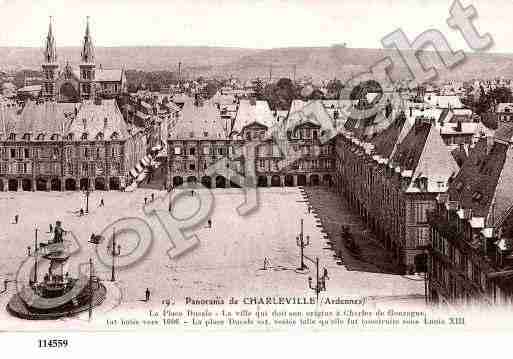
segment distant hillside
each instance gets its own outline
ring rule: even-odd
[[[382,58],[388,56],[394,61],[393,78],[405,78],[408,73],[396,51],[379,49],[356,49],[333,46],[331,47],[313,47],[281,48],[266,50],[212,47],[96,47],[97,64],[101,64],[105,67],[122,67],[146,71],[157,70],[176,70],[178,62],[182,61],[185,74],[191,76],[208,75],[235,76],[245,79],[257,76],[268,78],[271,64],[273,78],[292,77],[294,64],[296,68],[296,77],[310,76],[316,80],[335,78],[346,79],[359,72],[364,71]],[[467,54],[467,59],[453,70],[440,72],[441,77],[465,80],[475,78],[508,77],[513,79],[513,54],[474,54]],[[28,68],[39,69],[43,50],[34,48],[0,47],[0,70]],[[80,53],[79,47],[58,48],[59,61],[63,63],[67,60],[74,64],[78,64]],[[438,63],[437,55],[433,52],[423,52],[429,63]]]
[[[256,50],[234,48],[212,47],[95,47],[96,62],[104,67],[114,67],[150,71],[151,70],[173,70],[177,68],[178,62],[182,61],[184,68],[203,68],[203,71],[208,71],[212,68],[236,61],[241,58],[256,52]],[[42,49],[22,47],[0,47],[0,70],[29,68],[30,69],[39,69],[43,57]],[[79,63],[81,49],[77,47],[57,47],[59,62],[64,64],[68,61],[75,65]]]
[[[410,73],[395,50],[373,49],[358,49],[338,47],[323,47],[321,48],[288,48],[267,50],[248,55],[235,62],[222,66],[221,72],[230,73],[244,78],[257,76],[268,77],[271,63],[272,63],[272,77],[291,77],[293,73],[293,66],[296,65],[296,77],[310,76],[316,79],[331,79],[335,77],[342,79],[347,79],[363,71],[367,71],[374,64],[386,57],[390,57],[394,65],[391,76],[395,79],[408,77]],[[422,56],[426,58],[428,64],[434,64],[442,78],[469,80],[474,78],[507,77],[513,77],[513,54],[466,54],[466,59],[450,71],[441,65],[437,54],[431,51],[424,51]]]

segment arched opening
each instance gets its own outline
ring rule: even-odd
[[[245,186],[248,187],[254,187],[255,185],[255,178],[252,176],[249,176],[245,177]]]
[[[216,179],[216,188],[225,188],[226,186],[226,181],[225,177],[221,176],[217,176]]]
[[[187,184],[192,187],[193,185],[194,187],[197,182],[197,178],[194,176],[188,176],[186,182],[187,180]]]
[[[414,256],[415,271],[417,273],[425,273],[427,270],[427,254],[423,253],[419,254],[418,254]]]
[[[10,179],[8,182],[8,190],[11,191],[17,191],[18,189],[18,181],[15,179]]]
[[[298,187],[299,186],[305,186],[306,184],[306,176],[304,175],[298,175],[297,180]]]
[[[203,176],[201,179],[201,183],[204,187],[209,188],[213,187],[212,186],[212,181],[211,177],[207,176]]]
[[[313,186],[318,186],[319,184],[319,176],[316,174],[314,174],[310,176],[310,185]]]
[[[280,187],[281,185],[281,180],[279,175],[273,175],[271,178],[271,186],[274,187]]]
[[[65,180],[65,190],[68,191],[72,191],[76,190],[76,181],[74,179],[70,178],[69,178]]]
[[[109,180],[109,186],[110,190],[119,190],[120,188],[120,179],[117,177],[111,177]]]
[[[268,185],[267,177],[265,176],[258,176],[257,185],[259,187],[267,187]]]
[[[46,191],[47,189],[47,180],[42,178],[38,178],[37,180],[36,178],[36,190],[39,191]]]
[[[87,178],[82,178],[79,183],[80,189],[81,190],[89,190],[89,179]]]
[[[241,176],[235,175],[230,178],[230,186],[233,188],[239,188],[242,187],[238,184],[242,182],[241,181],[240,177]]]
[[[175,176],[174,178],[173,176],[173,187],[177,187],[182,185],[183,183],[183,178],[179,176]]]
[[[293,176],[291,175],[286,175],[284,181],[285,186],[292,187],[294,184]]]
[[[51,190],[54,191],[61,191],[61,183],[60,179],[56,178],[55,178],[51,180]]]
[[[23,191],[31,191],[32,189],[32,181],[29,179],[23,179],[22,182],[22,187]]]
[[[66,82],[61,85],[59,93],[60,95],[60,101],[63,102],[74,102],[78,101],[79,97],[78,93],[74,86],[69,82]]]
[[[323,176],[323,183],[326,187],[327,186],[331,187],[333,182],[332,177],[331,175],[327,174]]]
[[[106,188],[105,183],[105,179],[101,177],[97,178],[95,178],[94,185],[96,190],[105,190]]]

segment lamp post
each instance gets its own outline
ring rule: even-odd
[[[309,236],[306,236],[306,241],[304,240],[303,225],[303,219],[301,219],[301,228],[299,236],[296,237],[296,241],[297,245],[300,249],[300,267],[296,269],[300,270],[304,270],[308,267],[304,264],[304,248],[310,245],[310,240]]]
[[[115,228],[113,231],[112,251],[111,253],[112,255],[112,260],[111,277],[111,281],[114,282],[115,280],[115,257],[120,256],[121,246],[119,245],[118,244],[116,248],[115,232]]]
[[[84,195],[85,193],[86,201],[86,206],[85,213],[88,214],[88,210],[89,198],[90,193],[89,189],[86,189]]]

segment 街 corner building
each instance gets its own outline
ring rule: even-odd
[[[3,104],[0,110],[0,190],[5,191],[66,190],[121,189],[127,185],[128,171],[146,155],[146,137],[140,129],[126,122],[116,102],[115,97],[125,91],[126,83],[124,70],[109,70],[96,67],[93,43],[88,20],[83,42],[78,69],[73,68],[68,60],[62,70],[58,60],[56,44],[51,22],[46,36],[42,66],[44,78],[37,101],[28,100],[21,109]]]

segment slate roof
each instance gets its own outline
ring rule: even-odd
[[[243,129],[250,124],[257,123],[265,126],[270,129],[276,122],[273,114],[270,109],[267,101],[247,100],[240,100],[238,110],[235,119],[233,130],[238,133],[241,133]]]
[[[62,135],[67,132],[69,126],[72,121],[75,114],[75,108],[80,105],[69,103],[64,103],[46,102],[38,104],[32,101],[28,101],[21,112],[19,116],[9,112],[5,113],[2,117],[5,121],[3,125],[3,129],[6,137],[11,133],[16,133],[18,139],[28,132],[34,136],[41,134],[51,135],[56,134]]]
[[[174,126],[169,129],[168,138],[173,139],[184,139],[182,140],[193,139],[218,140],[227,139],[227,123],[221,117],[219,112],[213,103],[209,101],[204,102],[198,106],[195,105],[193,100],[189,98],[184,104],[184,106],[178,117]]]
[[[129,136],[128,127],[117,105],[115,100],[104,100],[100,103],[95,103],[91,101],[83,102],[79,110],[76,118],[71,124],[67,133],[72,133],[75,139],[80,139],[83,133],[88,133],[88,139],[94,139],[99,133],[103,133],[103,138],[110,139],[113,134],[117,133],[119,139],[125,139]]]
[[[396,117],[396,118],[387,129],[376,135],[371,141],[374,146],[375,153],[378,154],[384,158],[390,158],[395,147],[402,129],[406,122],[406,117],[402,115]]]
[[[392,159],[393,164],[400,167],[401,171],[408,170],[412,171],[411,182],[406,192],[419,192],[420,188],[416,184],[416,180],[423,177],[427,178],[427,192],[433,193],[446,191],[445,185],[450,177],[456,174],[459,169],[454,159],[440,136],[439,132],[433,124],[422,121],[418,121],[410,130],[402,142],[398,144]],[[438,186],[440,181],[443,187]]]
[[[498,183],[504,168],[509,146],[496,140],[487,154],[487,138],[481,138],[470,152],[469,157],[465,162],[457,175],[452,182],[448,189],[449,196],[452,201],[458,201],[461,207],[467,209],[472,208],[473,217],[487,217],[490,211],[493,199],[494,199]],[[513,199],[513,193],[511,193],[511,199]]]
[[[321,100],[312,100],[307,103],[302,107],[294,112],[290,112],[287,121],[287,129],[292,129],[305,123],[311,123],[320,127],[321,131],[325,131],[325,133],[335,135],[335,128],[333,123],[333,119],[330,117],[323,104]]]

